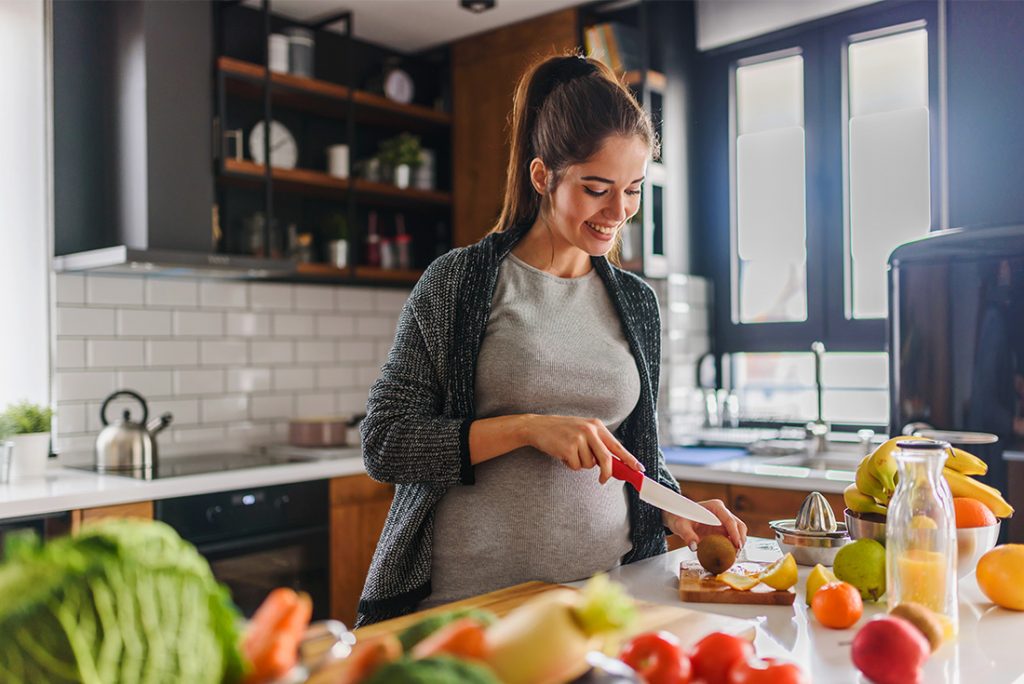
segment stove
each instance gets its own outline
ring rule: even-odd
[[[148,470],[99,470],[94,464],[66,466],[75,469],[144,480],[161,479],[275,465],[309,462],[314,459],[294,454],[269,453],[257,451],[253,452],[218,454],[204,454],[175,457],[166,457],[159,460],[155,468]]]

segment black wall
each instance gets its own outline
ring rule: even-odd
[[[1001,0],[947,0],[948,24],[948,99],[949,207],[951,227],[1024,223],[1024,58],[1024,2]]]

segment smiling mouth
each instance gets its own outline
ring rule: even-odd
[[[611,226],[603,226],[587,221],[583,221],[586,225],[595,231],[603,235],[607,235],[609,236],[613,234],[619,226],[619,224]]]

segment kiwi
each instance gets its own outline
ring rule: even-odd
[[[698,561],[704,569],[713,574],[718,575],[728,570],[735,561],[737,552],[731,541],[726,536],[714,534],[706,536],[698,543],[696,552]]]
[[[933,653],[942,645],[944,638],[943,628],[938,619],[930,609],[923,605],[911,602],[905,602],[899,604],[890,611],[890,615],[904,619],[914,625],[923,635],[929,643]]]

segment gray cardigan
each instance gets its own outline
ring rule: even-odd
[[[396,484],[395,496],[369,569],[360,602],[357,627],[414,611],[418,603],[431,594],[432,523],[435,507],[450,487],[474,485],[474,474],[469,455],[468,432],[474,417],[474,381],[477,357],[489,315],[500,263],[527,230],[526,226],[491,234],[472,246],[455,249],[434,261],[415,286],[401,313],[393,347],[370,394],[361,430],[365,470],[375,480]],[[604,257],[591,259],[618,312],[641,378],[641,395],[636,407],[615,433],[625,447],[643,463],[649,475],[675,490],[679,490],[658,448],[656,408],[661,350],[659,310],[654,292],[639,277],[612,266]],[[628,488],[632,549],[623,560],[625,564],[666,552],[665,535],[659,510],[639,500],[635,490]]]

